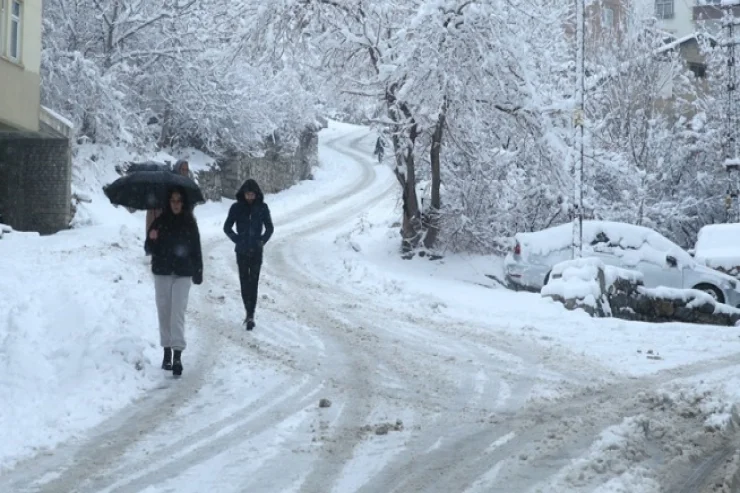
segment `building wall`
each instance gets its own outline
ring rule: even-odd
[[[68,227],[71,219],[71,156],[70,141],[64,137],[54,138],[35,133],[9,132],[0,132],[0,213],[3,222],[20,231],[36,231],[42,234],[51,234]]]
[[[9,12],[12,0],[0,0],[0,5],[6,5],[0,18],[0,86],[2,93],[0,100],[0,123],[22,130],[31,131],[38,131],[38,123],[40,103],[40,78],[42,15],[42,0],[23,0],[22,5],[22,18],[20,60],[14,61],[9,58],[9,40],[11,25],[11,19]]]
[[[678,38],[694,33],[696,30],[693,20],[693,14],[692,10],[695,0],[673,0],[674,17],[670,19],[659,19],[658,22],[660,28],[672,34]]]

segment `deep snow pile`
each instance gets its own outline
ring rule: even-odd
[[[598,301],[604,294],[603,290],[605,287],[599,281],[599,272],[604,272],[605,266],[599,259],[588,257],[558,263],[554,266],[547,284],[541,290],[541,295],[552,296],[559,296],[564,299],[580,299],[586,304],[596,307]]]
[[[77,148],[73,163],[72,192],[86,200],[78,203],[71,230],[48,236],[17,232],[6,233],[0,241],[0,401],[13,404],[0,406],[0,470],[41,449],[53,446],[78,432],[96,425],[113,412],[129,403],[144,391],[160,383],[165,376],[160,368],[156,312],[148,258],[143,254],[144,212],[130,213],[122,207],[113,207],[102,192],[102,186],[118,178],[115,167],[128,161],[143,160],[176,161],[177,157],[168,154],[138,155],[122,149],[93,145],[83,145]],[[199,154],[185,153],[199,165],[208,160]]]
[[[619,279],[625,279],[633,283],[643,282],[643,275],[639,272],[604,264],[600,259],[593,257],[586,257],[561,262],[555,265],[552,270],[548,282],[541,290],[541,294],[565,303],[576,302],[576,305],[599,311],[599,316],[611,316],[612,312],[608,296],[611,287]]]
[[[703,226],[699,232],[695,250],[695,258],[698,262],[715,269],[720,269],[733,275],[737,275],[738,270],[740,270],[740,224],[718,224]]]
[[[156,324],[152,289],[140,244],[132,228],[139,225],[134,223],[114,228],[87,228],[84,233],[69,231],[46,237],[18,232],[7,233],[0,242],[0,315],[0,402],[6,403],[0,409],[0,468],[41,448],[50,447],[78,431],[96,424],[110,411],[121,407],[161,379],[161,371],[155,365],[159,350],[154,347]]]

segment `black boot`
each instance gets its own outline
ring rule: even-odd
[[[172,352],[171,348],[164,348],[164,355],[162,365],[162,369],[169,371],[173,370],[172,369]]]
[[[181,360],[181,350],[175,350],[173,360],[172,366],[173,376],[178,376],[182,375],[183,367]]]
[[[252,316],[248,316],[245,320],[244,324],[245,324],[247,332],[248,331],[252,331],[256,325]]]

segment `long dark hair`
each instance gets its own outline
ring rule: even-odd
[[[179,216],[182,216],[188,225],[192,225],[197,226],[197,222],[193,213],[193,208],[189,202],[188,197],[183,187],[175,186],[168,190],[167,197],[167,203],[163,210],[163,214],[169,219],[173,219],[177,216],[173,212],[169,202],[174,193],[179,193],[182,203],[182,210]]]

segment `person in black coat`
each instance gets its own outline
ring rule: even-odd
[[[236,195],[237,202],[231,206],[223,228],[224,232],[234,243],[239,275],[242,299],[246,313],[245,324],[247,330],[251,330],[255,327],[254,318],[257,300],[259,279],[263,256],[263,248],[272,236],[274,229],[269,208],[264,201],[264,196],[259,186],[255,180],[248,178],[240,188]],[[236,223],[236,232],[232,229]]]
[[[158,312],[161,345],[164,349],[162,368],[173,371],[173,375],[180,376],[183,369],[180,353],[186,349],[185,330],[185,316],[191,283],[199,286],[203,280],[203,268],[201,244],[198,226],[189,203],[183,189],[175,188],[169,192],[169,206],[164,208],[162,214],[153,221],[147,233],[145,250],[152,255],[152,270],[155,280],[156,303]]]

